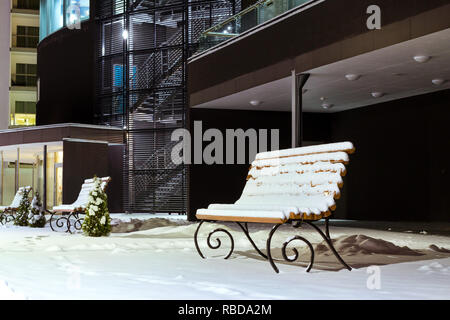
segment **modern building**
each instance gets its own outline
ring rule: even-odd
[[[96,1],[66,0],[41,0],[41,37],[38,47],[39,100],[37,106],[37,124],[48,128],[74,122],[121,134],[122,140],[90,137],[74,139],[103,141],[109,147],[108,174],[120,174],[122,179],[113,179],[114,189],[121,189],[120,208],[129,212],[186,212],[194,220],[196,209],[212,203],[236,202],[244,186],[249,164],[175,164],[170,156],[177,141],[170,139],[175,129],[188,128],[193,135],[201,120],[202,132],[213,128],[225,134],[227,129],[279,130],[279,148],[348,140],[355,144],[357,151],[352,158],[336,217],[350,219],[383,220],[448,220],[450,192],[446,186],[450,170],[449,131],[446,121],[449,115],[450,79],[450,4],[445,0],[409,1],[407,6],[390,0],[348,0],[344,3],[338,0],[185,1],[177,0],[110,0]],[[40,143],[44,144],[54,140],[42,139]],[[200,149],[209,143],[203,140]]]
[[[446,120],[450,115],[450,2],[437,0],[404,2],[385,0],[325,0],[283,1],[260,1],[204,33],[203,51],[190,58],[188,66],[190,72],[188,77],[191,121],[203,120],[205,130],[211,127],[228,128],[238,125],[247,128],[265,126],[280,128],[280,147],[285,148],[293,146],[350,140],[356,145],[356,152],[352,157],[336,214],[337,218],[376,220],[448,220],[450,209],[450,189],[446,187],[450,169],[449,128]],[[227,203],[235,201],[243,187],[248,167],[241,167],[194,165],[191,171],[191,212],[210,203]]]
[[[0,129],[2,129],[25,126],[32,126],[36,124],[37,79],[37,46],[39,39],[39,0],[10,0],[2,2],[0,9],[2,15],[0,37],[3,44],[11,44],[2,46],[0,53],[2,59],[0,66],[3,78],[0,84],[0,113],[1,117],[0,124]]]
[[[0,131],[0,203],[6,206],[11,204],[18,188],[24,186],[31,186],[34,192],[39,192],[47,209],[51,210],[53,206],[73,203],[77,197],[84,179],[96,175],[101,177],[110,176],[115,181],[108,186],[108,193],[111,199],[110,207],[113,212],[120,212],[122,208],[121,200],[122,172],[123,134],[121,129],[109,127],[66,123],[57,125],[24,127]]]
[[[58,165],[42,173],[37,188],[46,193],[47,206],[74,201],[76,196],[64,181],[77,177],[71,182],[76,186],[80,180],[102,172],[117,176],[111,183],[112,190],[121,188],[121,195],[110,198],[110,205],[115,206],[113,211],[148,212],[172,212],[185,213],[187,209],[187,168],[183,165],[174,166],[170,159],[173,143],[169,142],[173,131],[187,126],[187,96],[186,69],[188,57],[197,50],[200,35],[205,30],[239,11],[239,3],[232,1],[194,1],[164,0],[160,1],[128,0],[90,1],[86,0],[41,0],[40,40],[38,47],[38,75],[37,130],[27,131],[27,135],[35,136],[37,146],[13,143],[8,138],[0,148],[0,152],[4,152],[4,168],[9,168],[15,178],[3,182],[3,187],[10,194],[25,182],[22,167],[25,152],[34,160],[31,166],[38,169],[42,162]],[[84,174],[73,175],[69,159],[74,153],[64,147],[71,138],[85,144],[102,143],[108,146],[108,161],[83,163]],[[120,132],[120,141],[90,134],[82,138],[73,135],[73,131],[55,136],[44,134],[48,130],[75,126],[84,132],[86,126],[96,125],[90,132]],[[20,130],[0,132],[4,136],[21,135]],[[60,174],[61,165],[63,174],[60,183],[52,183]],[[48,157],[53,154],[59,155],[57,163]],[[42,151],[45,146],[53,148],[47,155]],[[94,151],[88,152],[79,150],[86,158]],[[104,165],[105,169],[99,170],[95,163]],[[7,203],[9,198],[4,196],[3,202]]]
[[[41,1],[41,40],[38,47],[38,73],[40,80],[40,98],[38,104],[38,125],[45,125],[68,122],[88,123],[122,128],[126,134],[126,150],[124,156],[124,177],[123,200],[125,210],[131,212],[170,212],[186,213],[188,204],[187,166],[175,165],[171,160],[172,147],[171,134],[175,129],[187,127],[188,106],[187,99],[187,60],[198,48],[200,35],[207,29],[240,11],[240,2],[227,0],[205,1],[157,0],[159,1],[135,0],[79,1],[82,14],[79,28],[70,27],[70,19],[61,17],[73,1],[48,1]]]

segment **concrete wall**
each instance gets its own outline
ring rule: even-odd
[[[11,37],[10,2],[4,0],[0,2],[0,129],[8,129],[9,119],[9,96],[10,74],[10,45]]]

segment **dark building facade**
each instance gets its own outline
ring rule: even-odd
[[[352,155],[341,198],[334,217],[346,219],[401,221],[448,221],[450,212],[449,191],[445,186],[450,163],[448,148],[449,129],[445,122],[449,112],[449,80],[450,76],[448,48],[450,6],[447,1],[409,1],[407,7],[402,2],[347,0],[343,11],[343,1],[305,1],[294,9],[285,11],[269,21],[257,21],[268,7],[261,3],[241,17],[240,21],[254,21],[251,28],[236,25],[232,19],[209,34],[217,39],[222,34],[222,41],[191,58],[188,65],[190,70],[188,81],[192,121],[204,121],[205,131],[210,123],[221,128],[280,128],[280,148],[291,148],[292,112],[292,74],[310,74],[302,92],[303,108],[303,140],[304,145],[346,141],[353,141],[357,152]],[[191,213],[212,203],[233,203],[238,199],[245,184],[248,166],[237,166],[233,169],[225,165],[194,165],[192,171],[195,178],[190,181]],[[377,4],[381,15],[381,29],[370,30],[367,26],[367,8]],[[223,34],[227,27],[236,28],[234,38]],[[214,121],[217,116],[227,123],[221,125]],[[210,182],[209,177],[218,177],[219,183]],[[255,108],[250,102],[257,99],[259,103]]]
[[[123,201],[125,210],[131,212],[171,212],[186,213],[188,200],[187,169],[185,165],[174,165],[171,159],[172,148],[175,143],[171,141],[171,135],[174,130],[187,127],[188,109],[187,82],[187,59],[197,50],[200,37],[203,31],[240,10],[240,1],[231,0],[199,1],[162,0],[158,1],[140,0],[105,0],[90,2],[90,16],[85,17],[78,28],[69,25],[70,15],[64,18],[64,27],[42,39],[38,49],[39,73],[41,93],[38,105],[38,126],[69,121],[118,127],[124,130],[126,138],[126,149],[123,156]],[[60,13],[58,6],[52,7],[53,0],[41,2],[47,7],[49,14],[45,19],[51,20]]]
[[[448,190],[445,186],[449,161],[447,148],[449,131],[445,123],[448,113],[449,82],[448,55],[450,6],[446,0],[411,1],[408,6],[389,0],[376,1],[382,12],[382,29],[369,31],[366,24],[368,7],[373,1],[348,0],[344,8],[339,0],[245,1],[234,1],[191,1],[105,0],[90,2],[90,16],[81,21],[80,29],[63,28],[43,38],[38,49],[40,92],[37,113],[38,125],[73,121],[115,127],[123,130],[125,148],[111,151],[109,157],[121,156],[122,162],[110,161],[111,170],[121,171],[123,210],[131,212],[186,212],[194,220],[196,210],[212,203],[231,203],[237,200],[245,183],[248,164],[225,165],[213,164],[174,165],[171,158],[172,147],[177,143],[170,139],[175,129],[193,127],[195,121],[202,121],[204,131],[212,127],[224,133],[226,129],[279,129],[280,148],[290,148],[292,143],[291,74],[310,73],[303,94],[303,143],[312,144],[351,140],[358,150],[352,157],[336,214],[338,218],[369,220],[447,220],[450,207]],[[414,55],[428,55],[432,63],[415,63]],[[359,75],[360,80],[350,81],[344,77],[353,72]],[[439,86],[432,84],[431,80],[440,77],[445,81]],[[253,98],[263,103],[256,107],[249,104]],[[330,110],[323,110],[322,105],[332,105]]]

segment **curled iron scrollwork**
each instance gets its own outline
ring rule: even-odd
[[[218,249],[222,246],[222,242],[218,237],[212,240],[213,235],[220,232],[226,234],[229,238],[231,243],[231,247],[229,252],[225,257],[224,259],[228,259],[230,257],[234,250],[234,240],[230,232],[222,228],[218,228],[209,233],[209,234],[207,238],[207,244],[210,249]],[[200,256],[205,259],[205,257],[202,252],[198,244],[198,233],[200,228],[204,222],[205,221],[201,221],[196,231],[194,236],[195,244],[197,250]]]
[[[1,213],[0,214],[0,224],[5,225],[10,222],[14,221],[15,218],[13,213],[6,211]]]
[[[305,271],[309,272],[313,266],[314,262],[314,249],[311,243],[306,239],[300,236],[294,236],[284,242],[281,249],[282,255],[284,260],[288,262],[293,262],[297,261],[300,255],[296,248],[291,248],[294,254],[292,257],[288,256],[287,253],[288,246],[291,242],[296,241],[301,241],[306,243],[311,253],[310,258],[310,262]],[[275,264],[271,251],[271,244],[272,238],[276,231],[282,224],[278,224],[273,227],[271,231],[267,240],[267,252],[268,260],[275,272],[279,273],[279,269]]]
[[[283,243],[282,250],[282,254],[285,261],[289,262],[293,262],[297,261],[299,257],[299,253],[297,249],[295,248],[291,248],[292,252],[293,250],[294,256],[292,257],[288,256],[287,253],[287,246],[292,242],[297,240],[306,243],[310,250],[311,255],[310,258],[310,262],[306,270],[308,272],[310,271],[313,265],[314,261],[314,249],[311,243],[306,239],[300,236],[294,236]]]
[[[82,229],[82,223],[84,218],[80,217],[80,212],[73,212],[68,215],[57,215],[54,213],[50,216],[49,222],[50,226],[53,231],[61,231],[66,232],[73,233]],[[59,218],[55,218],[56,215]]]

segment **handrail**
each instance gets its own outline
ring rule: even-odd
[[[203,32],[203,34],[206,34],[211,32],[212,30],[220,28],[232,21],[237,19],[238,17],[242,16],[263,4],[267,2],[273,2],[273,0],[261,0],[243,10],[236,14],[211,27]]]
[[[271,23],[276,20],[287,16],[298,10],[304,10],[325,0],[261,0],[251,6],[211,27],[203,32],[200,37],[199,46],[197,51],[192,58],[197,57],[214,47],[216,48],[225,42],[233,41],[232,39],[237,38],[243,34],[255,29],[256,28],[267,23]],[[248,15],[253,10],[255,14]],[[246,14],[249,19],[245,19]]]

